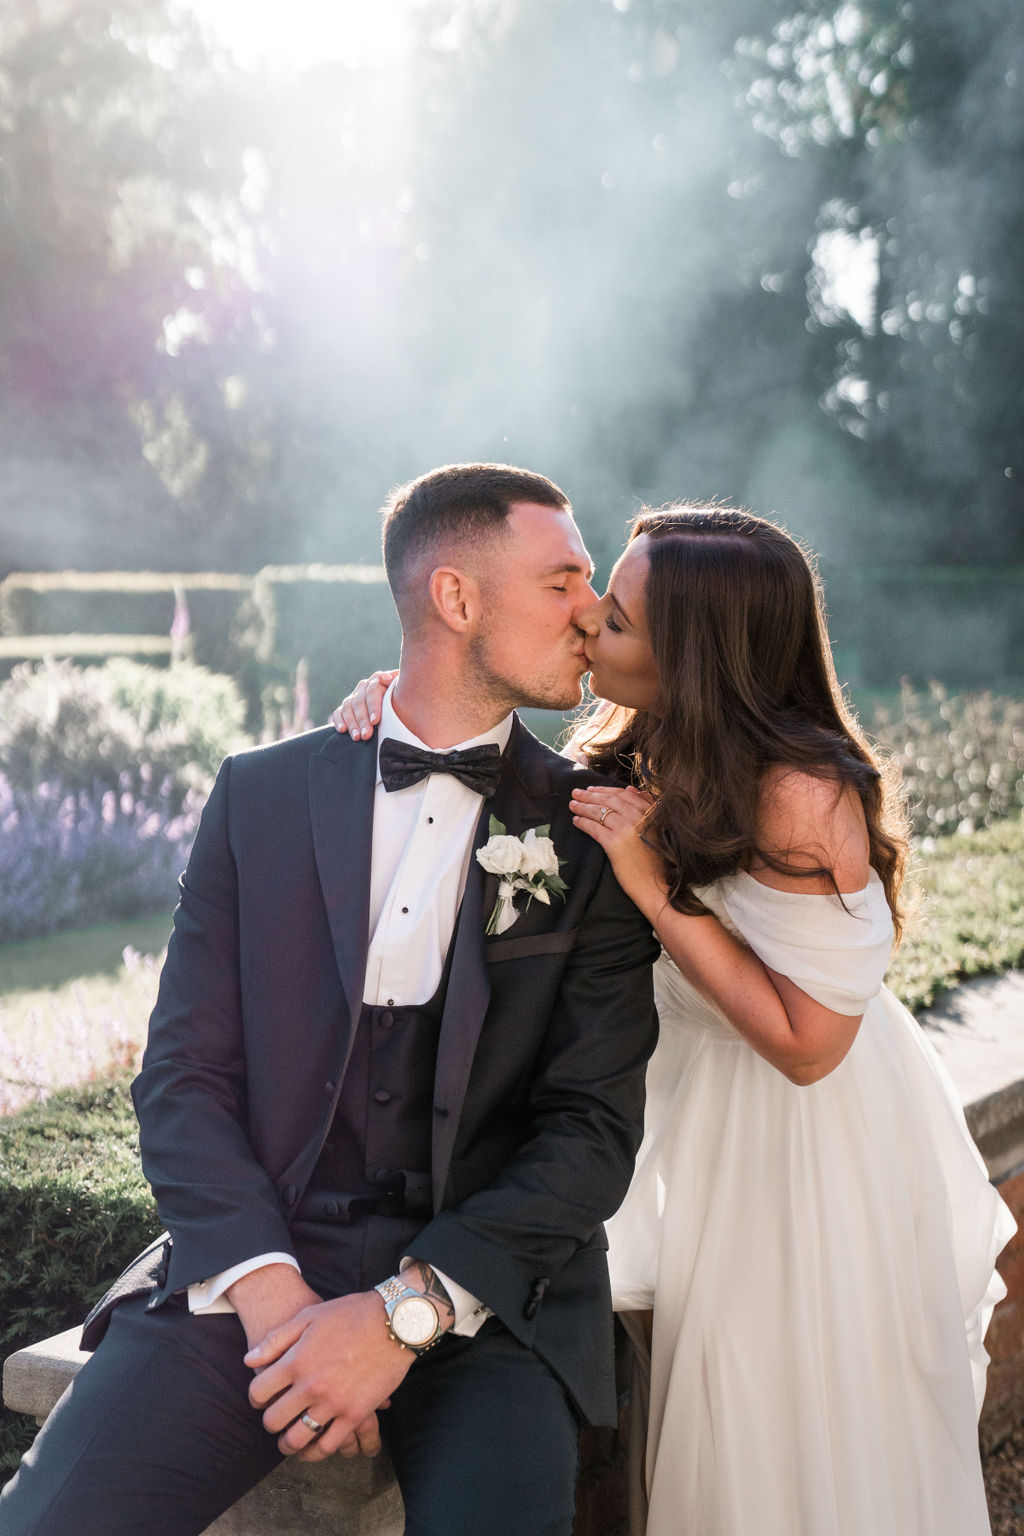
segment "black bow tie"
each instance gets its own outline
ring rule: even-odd
[[[387,792],[403,789],[419,782],[432,773],[449,773],[472,791],[486,798],[494,794],[501,778],[501,752],[496,742],[466,749],[437,752],[427,750],[390,738],[385,738],[380,745],[379,760],[381,779]]]

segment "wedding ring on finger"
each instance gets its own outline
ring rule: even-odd
[[[611,809],[610,807],[603,807],[600,813],[599,821],[602,826],[604,825],[606,819],[610,813]]]
[[[316,1421],[308,1412],[304,1412],[301,1416],[300,1422],[315,1435],[321,1434],[325,1426]]]

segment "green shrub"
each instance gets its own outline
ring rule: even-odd
[[[18,1348],[61,1331],[81,1321],[109,1283],[160,1230],[159,1219],[139,1163],[135,1122],[125,1081],[55,1095],[44,1105],[35,1105],[0,1122],[0,1184],[5,1192],[0,1207],[0,1353],[5,1357]],[[5,1413],[0,1430],[0,1477],[11,1475],[34,1433],[34,1425],[22,1416]]]
[[[180,811],[189,792],[207,793],[220,760],[242,743],[243,702],[232,680],[186,662],[164,670],[117,657],[98,667],[80,668],[64,660],[20,665],[0,688],[0,763],[14,793],[34,793],[44,784],[59,784],[66,793],[94,796],[97,790],[127,791],[148,801],[157,793],[172,816]]]
[[[0,942],[43,935],[62,928],[147,915],[173,906],[175,881],[184,866],[201,807],[222,756],[247,742],[240,732],[244,707],[234,681],[185,662],[162,670],[117,657],[98,667],[79,668],[66,661],[20,666],[0,689],[0,900]]]
[[[191,778],[193,787],[208,789],[224,756],[247,743],[243,731],[244,704],[232,679],[189,663],[179,663],[167,669],[141,665],[122,657],[109,660],[103,667],[114,705],[137,720],[145,741],[145,753],[156,775],[162,768],[183,783]]]
[[[951,694],[935,682],[923,693],[904,683],[897,708],[877,707],[870,734],[895,757],[901,769],[915,833],[919,836],[938,836],[959,830],[973,831],[1024,808],[1024,700],[995,696],[989,693]]]

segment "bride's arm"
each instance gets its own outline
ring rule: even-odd
[[[369,678],[359,681],[331,715],[331,722],[340,733],[348,732],[354,740],[367,739],[372,735],[373,729],[380,719],[382,701],[389,685],[398,675],[398,669],[375,671]]]
[[[604,846],[621,886],[651,922],[663,946],[686,978],[721,1010],[750,1046],[793,1082],[802,1086],[820,1080],[840,1064],[854,1041],[861,1018],[837,1013],[812,999],[785,976],[769,968],[712,915],[686,915],[672,908],[659,860],[636,833],[648,804],[635,789],[597,788],[575,790],[571,804],[576,823]],[[868,878],[867,841],[860,804],[854,792],[837,793],[834,784],[797,771],[775,775],[768,783],[759,815],[759,837],[763,847],[796,865],[831,868],[840,892],[864,889]],[[820,877],[782,876],[763,866],[751,872],[763,884],[807,894],[830,893],[834,888]]]

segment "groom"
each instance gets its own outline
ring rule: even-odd
[[[0,1502],[3,1536],[181,1536],[200,1531],[285,1456],[372,1453],[383,1434],[404,1496],[408,1536],[569,1536],[579,1420],[614,1424],[610,1307],[601,1223],[623,1199],[641,1130],[644,1064],[654,1042],[650,930],[620,891],[597,845],[573,828],[567,799],[579,772],[528,734],[511,711],[518,705],[562,709],[578,704],[585,661],[576,616],[593,601],[591,565],[564,495],[548,479],[504,466],[466,465],[436,470],[392,494],[384,520],[385,567],[403,627],[402,675],[386,702],[375,754],[328,728],[227,760],[212,791],[189,863],[135,1097],[144,1166],[169,1233],[134,1263],[87,1320],[84,1345],[96,1351],[47,1423]],[[486,934],[501,882],[477,860],[495,820],[507,835],[484,858],[496,870],[528,855],[535,898],[520,889],[503,932]]]

